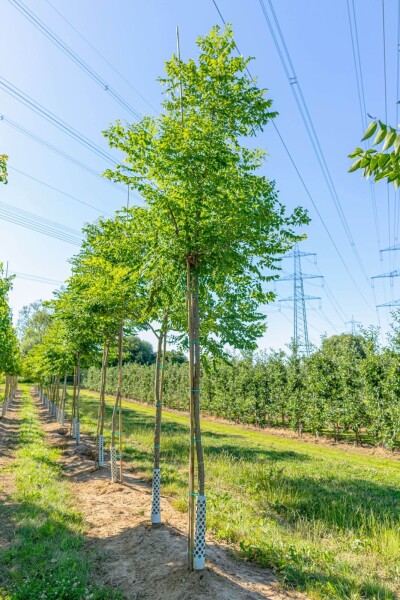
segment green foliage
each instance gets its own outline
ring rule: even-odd
[[[263,284],[274,277],[279,257],[299,238],[294,231],[309,221],[301,207],[288,216],[277,198],[274,183],[258,173],[266,158],[263,150],[243,145],[246,138],[261,130],[277,114],[270,110],[271,102],[246,72],[249,60],[237,55],[232,32],[229,26],[223,31],[215,26],[208,35],[198,39],[199,55],[197,60],[182,61],[176,55],[165,64],[166,76],[160,80],[165,90],[164,113],[159,117],[146,117],[130,126],[117,122],[105,132],[110,145],[123,153],[124,161],[113,170],[106,171],[105,176],[138,190],[147,204],[153,229],[151,252],[147,257],[147,277],[154,277],[155,271],[169,277],[170,297],[168,306],[183,306],[186,294],[187,270],[189,264],[199,284],[198,299],[201,314],[200,339],[203,352],[214,356],[223,353],[227,344],[234,348],[255,350],[257,338],[265,331],[265,318],[259,309],[260,305],[270,301],[273,296]],[[187,350],[187,312],[181,308],[171,314],[171,328],[177,332],[176,341]]]
[[[364,141],[369,139],[378,131],[372,143],[372,148],[365,149],[357,147],[353,153],[349,155],[349,158],[356,159],[350,167],[349,172],[353,172],[360,169],[363,169],[363,176],[367,178],[371,177],[375,182],[384,179],[389,183],[393,183],[396,189],[400,186],[400,134],[392,127],[380,121],[372,121],[368,127],[362,139]],[[373,147],[383,144],[379,151]]]
[[[20,367],[20,363],[19,346],[15,331],[12,322],[12,317],[8,299],[9,290],[11,290],[13,277],[5,277],[2,263],[0,263],[0,373],[8,375],[14,375],[18,374]]]
[[[155,353],[152,346],[149,342],[142,340],[137,336],[133,335],[127,335],[124,339],[124,350],[123,363],[125,364],[133,362],[145,365],[155,364]]]
[[[7,167],[8,156],[4,154],[0,154],[0,183],[7,184],[8,180],[8,176]]]

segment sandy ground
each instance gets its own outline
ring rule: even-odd
[[[128,472],[123,484],[111,484],[109,463],[102,469],[95,471],[93,467],[93,444],[85,435],[78,447],[66,434],[66,429],[51,421],[46,410],[39,404],[43,428],[46,430],[49,442],[63,449],[62,468],[71,485],[78,509],[83,513],[87,526],[87,549],[94,555],[96,580],[122,590],[127,600],[267,600],[284,600],[306,598],[300,594],[281,590],[271,572],[235,557],[231,549],[209,537],[207,549],[207,568],[201,572],[189,573],[186,566],[187,547],[186,530],[186,516],[174,509],[166,497],[161,498],[163,525],[151,526],[149,518],[151,491],[149,486]]]

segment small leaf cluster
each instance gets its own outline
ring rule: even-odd
[[[372,178],[375,182],[384,179],[389,183],[393,183],[396,189],[400,186],[400,135],[396,129],[379,120],[371,122],[364,134],[362,141],[368,140],[376,134],[372,142],[372,147],[365,149],[357,147],[353,153],[348,157],[355,159],[348,172],[353,172],[360,169],[363,169],[363,176],[367,178]],[[381,144],[380,150],[375,149]]]

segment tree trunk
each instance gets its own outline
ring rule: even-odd
[[[76,443],[79,444],[80,442],[80,378],[81,374],[80,369],[80,356],[78,353],[77,358],[77,382],[76,405],[76,427],[75,431],[76,437]]]
[[[74,367],[73,384],[73,393],[71,409],[71,414],[70,433],[74,438],[75,436],[75,428],[76,406],[76,401],[77,379],[77,369],[75,365]]]
[[[104,466],[104,439],[103,434],[104,430],[105,408],[106,373],[109,348],[109,344],[105,342],[103,350],[101,372],[101,379],[99,403],[97,425],[96,439],[95,462],[96,466],[99,467]]]
[[[111,463],[111,479],[114,484],[118,480],[117,471],[117,458],[115,438],[119,435],[119,449],[120,471],[120,475],[119,479],[122,483],[122,411],[121,413],[122,405],[122,369],[123,347],[123,324],[122,322],[119,329],[118,342],[118,382],[112,418],[111,435],[111,445],[110,449]],[[117,423],[117,419],[119,424],[119,430],[116,429]],[[119,418],[117,418],[119,412]]]
[[[201,437],[200,412],[200,322],[198,296],[198,262],[196,258],[193,262],[188,261],[187,267],[188,279],[188,294],[189,356],[190,388],[190,444],[189,507],[189,569],[203,570],[205,563],[205,525],[206,509],[205,486],[205,476],[203,452]],[[194,490],[194,475],[195,455],[197,460],[198,492],[195,496]],[[194,500],[196,496],[196,532],[193,540],[194,518]]]
[[[156,357],[155,376],[155,381],[154,386],[156,413],[154,437],[154,458],[152,488],[152,496],[151,519],[152,524],[157,524],[161,523],[160,494],[161,479],[160,472],[160,453],[161,435],[162,407],[165,365],[166,341],[166,317],[164,317],[161,330],[158,339],[158,344]]]
[[[64,426],[65,420],[65,413],[66,397],[67,381],[68,373],[66,372],[65,374],[62,393],[60,409],[60,423],[63,427]]]

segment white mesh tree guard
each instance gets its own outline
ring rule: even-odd
[[[76,417],[74,417],[72,421],[72,437],[75,438],[76,438]]]
[[[206,522],[206,495],[198,495],[196,505],[196,525],[194,547],[194,555],[193,566],[195,570],[200,570],[204,569],[205,563],[205,554],[206,544],[205,540]]]
[[[100,467],[104,466],[104,436],[101,434],[99,434],[98,439],[98,466]]]
[[[152,491],[151,519],[151,524],[157,524],[161,523],[160,495],[160,488],[161,484],[160,475],[160,469],[158,468],[153,470]]]
[[[118,482],[117,467],[116,446],[111,446],[110,449],[111,472],[111,479],[112,483]]]

